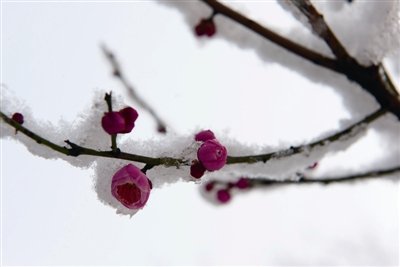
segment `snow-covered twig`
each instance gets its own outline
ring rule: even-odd
[[[382,179],[383,176],[388,176],[389,180],[391,176],[400,173],[400,166],[396,166],[390,168],[380,169],[342,176],[330,177],[323,176],[314,178],[315,177],[309,177],[302,173],[298,173],[296,178],[291,177],[287,177],[284,179],[278,179],[270,177],[241,177],[234,181],[226,181],[217,179],[208,181],[203,188],[203,196],[207,199],[221,204],[225,204],[229,202],[234,194],[241,192],[247,192],[252,189],[261,188],[271,188],[279,186],[292,185],[306,185],[313,184],[328,185],[334,183],[351,183],[373,179]]]
[[[348,53],[343,45],[337,38],[329,26],[324,19],[323,15],[319,13],[310,0],[286,0],[289,2],[306,17],[315,34],[321,38],[328,46],[336,57],[342,73],[346,75],[349,79],[357,82],[366,90],[373,95],[382,107],[386,108],[395,114],[400,120],[400,96],[393,83],[390,79],[382,65],[365,67],[358,63],[357,60]]]
[[[84,147],[76,144],[66,139],[65,142],[70,147],[62,146],[58,145],[50,141],[31,131],[17,122],[13,120],[2,112],[0,110],[0,116],[6,123],[15,128],[17,132],[20,132],[27,136],[38,143],[39,145],[43,145],[53,150],[68,156],[76,157],[82,155],[89,155],[93,156],[110,158],[121,159],[148,164],[152,166],[162,165],[167,166],[172,166],[189,165],[188,162],[183,159],[174,158],[168,157],[162,157],[158,158],[150,157],[123,152],[119,150],[101,151],[90,148]]]
[[[353,132],[363,125],[368,124],[374,121],[386,113],[383,109],[379,109],[359,122],[355,123],[344,130],[340,132],[327,137],[320,140],[307,145],[303,145],[295,147],[291,147],[286,150],[270,153],[252,156],[228,157],[228,163],[232,164],[237,163],[253,163],[262,161],[264,163],[271,159],[281,158],[297,154],[302,152],[308,150],[321,146],[327,145],[329,143],[337,141],[353,135]]]
[[[157,131],[161,133],[166,133],[167,128],[165,123],[151,106],[139,96],[133,86],[129,83],[122,70],[119,63],[116,58],[113,52],[106,47],[102,45],[102,49],[112,68],[112,72],[115,77],[120,80],[120,81],[126,89],[129,94],[137,103],[141,107],[149,113],[153,117],[157,124]]]
[[[46,139],[31,131],[0,111],[1,118],[8,124],[16,129],[17,131],[22,133],[38,143],[58,152],[70,156],[76,157],[80,155],[87,155],[110,158],[123,159],[148,164],[148,166],[156,166],[160,165],[167,166],[190,166],[190,161],[183,158],[161,157],[157,158],[127,153],[117,149],[109,151],[101,151],[86,147],[80,146],[68,140],[64,141],[69,145],[69,148],[58,145]],[[386,113],[384,110],[380,109],[365,118],[342,131],[312,143],[290,148],[288,149],[271,153],[258,155],[238,156],[228,156],[226,164],[248,163],[265,162],[272,159],[277,159],[294,155],[305,151],[309,151],[317,147],[327,145],[333,142],[345,139],[359,133],[358,129],[364,125],[368,125]]]
[[[320,14],[309,0],[286,0],[303,14],[307,19],[314,33],[315,34],[324,40],[338,60],[345,61],[350,61],[354,60],[349,54],[330,28],[325,21],[323,16]]]
[[[355,82],[361,86],[364,90],[373,95],[382,108],[386,109],[394,114],[400,120],[400,97],[398,92],[391,81],[384,68],[379,65],[364,66],[359,63],[349,55],[324,20],[322,16],[318,16],[309,22],[316,24],[311,27],[317,29],[318,35],[323,38],[336,56],[336,59],[326,57],[302,46],[288,39],[283,37],[258,23],[235,11],[226,5],[215,0],[200,0],[212,8],[214,12],[229,18],[270,41],[294,54],[311,62],[317,65],[334,71],[344,75],[351,81]],[[306,8],[299,11],[306,12]],[[313,17],[317,16],[314,13]],[[315,8],[312,9],[317,12]]]
[[[200,0],[207,4],[218,14],[220,14],[229,18],[244,26],[279,46],[282,47],[298,56],[308,60],[315,64],[338,72],[339,70],[336,65],[335,59],[330,58],[316,52],[286,38],[265,27],[223,4],[215,0]]]
[[[363,181],[367,179],[374,179],[395,174],[400,172],[400,166],[396,166],[391,168],[374,170],[360,173],[337,177],[327,177],[325,176],[317,178],[310,177],[304,174],[299,174],[300,179],[293,180],[293,178],[281,179],[278,180],[270,177],[240,178],[239,180],[245,180],[246,184],[246,188],[263,187],[272,186],[287,185],[310,184],[319,184],[328,185],[334,183],[355,182],[359,181]],[[218,180],[210,180],[208,183],[223,185],[227,187],[235,187],[235,183]]]
[[[333,183],[349,182],[353,182],[368,179],[379,178],[383,176],[390,175],[400,172],[400,166],[396,166],[388,169],[368,171],[369,172],[358,173],[346,176],[336,177],[326,177],[314,178],[303,175],[300,179],[296,181],[290,180],[278,181],[268,178],[262,178],[250,179],[252,184],[255,186],[281,185],[294,184],[322,184],[327,185]]]
[[[112,94],[111,91],[108,95],[108,93],[105,94],[105,98],[104,99],[106,102],[108,107],[108,111],[111,112],[113,111],[112,106]],[[117,136],[116,134],[112,134],[111,137],[111,147],[113,151],[117,151],[117,144],[116,140]]]

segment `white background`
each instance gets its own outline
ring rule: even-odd
[[[10,140],[1,140],[2,263],[8,265],[96,264],[107,265],[207,264],[320,265],[396,265],[399,261],[398,185],[390,181],[372,181],[347,185],[313,186],[298,186],[269,190],[259,190],[236,196],[228,206],[215,207],[200,196],[198,184],[180,183],[154,190],[146,207],[132,218],[116,215],[113,209],[99,202],[92,188],[92,170],[77,169],[62,161],[50,161],[32,156],[22,145]],[[351,118],[339,95],[331,88],[313,83],[282,66],[261,61],[253,51],[241,49],[217,37],[199,41],[177,11],[151,1],[134,2],[57,2],[6,2],[2,3],[2,84],[27,102],[37,120],[56,122],[62,117],[71,121],[89,104],[95,88],[124,95],[124,89],[112,77],[99,45],[104,43],[117,54],[129,79],[141,94],[161,115],[177,133],[184,133],[200,127],[213,129],[216,133],[225,133],[244,142],[273,145],[304,142],[338,126],[339,120]],[[332,175],[337,168],[361,170],[385,153],[385,142],[371,132],[365,140],[353,148],[352,154],[343,155],[339,165],[326,166]],[[253,15],[286,32],[294,22],[273,0],[247,4],[246,9]],[[148,139],[155,135],[153,119],[139,108],[140,116],[132,135],[140,139]],[[63,134],[60,128],[60,138],[67,139]]]

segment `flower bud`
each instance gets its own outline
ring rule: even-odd
[[[106,112],[103,117],[101,122],[103,128],[107,133],[111,135],[119,133],[125,129],[125,120],[122,115],[118,112]]]
[[[190,168],[190,173],[192,177],[197,178],[197,179],[202,177],[204,174],[206,170],[202,163],[196,160],[194,160]]]
[[[204,130],[200,132],[195,135],[195,141],[199,141],[204,142],[208,140],[216,139],[214,133],[210,130]]]
[[[214,23],[212,19],[203,19],[196,25],[195,30],[195,32],[197,36],[207,35],[209,37],[213,36],[215,34],[216,30],[215,24]]]
[[[121,133],[127,133],[131,132],[135,125],[135,122],[138,117],[138,114],[136,110],[130,107],[126,107],[118,112],[106,112],[103,117],[102,120],[102,126],[105,131],[109,134],[111,135]]]
[[[245,178],[244,177],[240,178],[236,183],[235,186],[239,189],[246,189],[250,187],[250,182],[248,178]]]
[[[12,120],[13,120],[19,124],[21,124],[22,125],[24,121],[24,118],[22,114],[20,113],[14,113],[12,116]]]
[[[231,195],[229,191],[225,189],[222,189],[217,192],[217,198],[220,203],[226,203],[231,200]]]
[[[130,209],[138,209],[143,208],[147,201],[149,197],[151,189],[151,185],[148,178],[145,174],[141,172],[139,168],[131,164],[128,164],[115,173],[112,178],[111,189],[112,195],[122,204],[126,207]]]
[[[214,189],[215,183],[216,182],[211,181],[209,182],[205,185],[205,190],[208,192]]]
[[[207,170],[212,171],[218,170],[222,168],[226,163],[227,157],[227,149],[216,140],[207,140],[207,141],[203,143],[197,152],[197,156],[199,160]]]
[[[124,129],[119,132],[121,133],[127,133],[131,132],[135,125],[135,122],[138,117],[138,114],[136,110],[131,107],[127,107],[123,109],[118,112],[122,115],[123,119],[124,117],[125,125]]]

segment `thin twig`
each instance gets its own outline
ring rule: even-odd
[[[134,88],[128,81],[121,69],[120,65],[115,56],[110,50],[103,45],[102,50],[104,54],[108,60],[113,70],[112,72],[115,77],[119,80],[126,89],[131,97],[135,100],[138,105],[149,113],[153,117],[157,124],[157,131],[161,133],[166,133],[167,128],[165,123],[150,105],[142,98],[139,95]]]
[[[287,149],[282,151],[269,153],[265,154],[246,156],[239,156],[235,157],[233,156],[229,156],[227,162],[228,164],[243,163],[247,163],[266,162],[271,159],[275,159],[289,156],[297,154],[314,148],[319,146],[323,146],[329,143],[337,141],[347,137],[351,136],[353,131],[359,127],[365,124],[369,124],[382,116],[387,112],[382,109],[379,109],[370,115],[366,117],[360,121],[350,126],[342,131],[307,145],[303,145],[295,147],[291,147]]]
[[[250,179],[252,185],[257,186],[281,185],[298,184],[322,184],[327,185],[333,183],[351,182],[369,179],[378,178],[388,175],[394,174],[400,171],[400,166],[390,168],[381,170],[374,170],[370,171],[346,176],[336,177],[331,177],[313,178],[305,176],[301,177],[298,181],[288,179],[281,181],[274,180],[270,178],[260,178]]]
[[[298,180],[293,180],[293,178],[289,178],[277,180],[273,178],[269,177],[245,178],[249,183],[249,188],[260,187],[275,186],[288,185],[311,184],[319,184],[328,185],[334,183],[343,183],[350,182],[363,181],[369,179],[374,179],[384,177],[382,176],[396,174],[398,171],[400,175],[400,166],[396,166],[391,168],[379,170],[375,170],[353,174],[344,176],[336,177],[324,177],[316,178],[308,177],[304,175]],[[212,180],[209,182],[216,184],[231,186],[232,187],[235,183],[218,180]]]
[[[108,109],[109,112],[113,112],[112,105],[112,92],[108,93],[106,93],[105,96],[104,100],[106,101]],[[117,140],[117,134],[112,134],[111,137],[111,148],[114,152],[118,150],[117,145],[116,138]]]

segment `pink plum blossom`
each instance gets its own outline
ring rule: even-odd
[[[213,36],[216,32],[216,27],[213,20],[211,19],[202,19],[196,26],[195,28],[195,32],[197,36],[201,36],[206,35],[209,37]]]
[[[225,189],[222,189],[217,192],[217,198],[220,203],[226,203],[231,199],[231,195],[229,191]]]
[[[24,118],[22,114],[20,113],[14,113],[12,116],[12,120],[13,120],[19,124],[21,124],[22,125],[24,121]]]
[[[116,172],[112,178],[111,189],[112,195],[122,204],[126,207],[130,209],[138,209],[143,208],[147,201],[149,197],[151,189],[151,185],[147,176],[138,168],[132,164],[128,164]]]
[[[250,187],[250,182],[248,178],[245,178],[244,177],[240,178],[236,183],[235,186],[239,189],[246,189]]]
[[[202,177],[204,174],[206,170],[202,163],[196,160],[194,160],[190,168],[190,173],[192,177],[197,178],[197,179]]]
[[[197,152],[197,156],[199,160],[207,170],[212,171],[218,170],[222,168],[226,163],[227,157],[227,151],[225,147],[226,146],[221,145],[218,141],[214,139],[215,140],[208,140],[201,145]]]
[[[136,110],[130,107],[127,107],[119,111],[120,115],[121,114],[125,121],[125,126],[123,130],[119,133],[127,133],[131,132],[135,125],[135,122],[138,117],[138,114]]]
[[[212,182],[208,182],[205,186],[205,190],[209,192],[210,191],[214,189],[215,183],[216,182],[210,181]]]
[[[127,133],[131,132],[135,125],[135,122],[138,117],[138,114],[136,110],[130,107],[127,107],[117,112],[106,112],[103,117],[101,122],[103,128],[108,134],[112,135],[120,133]]]
[[[195,141],[199,141],[204,142],[208,140],[216,139],[214,133],[210,130],[204,130],[200,132],[195,135]]]
[[[118,112],[108,112],[104,114],[104,115],[101,122],[103,128],[107,133],[111,135],[119,133],[125,128],[125,121],[122,115]]]

